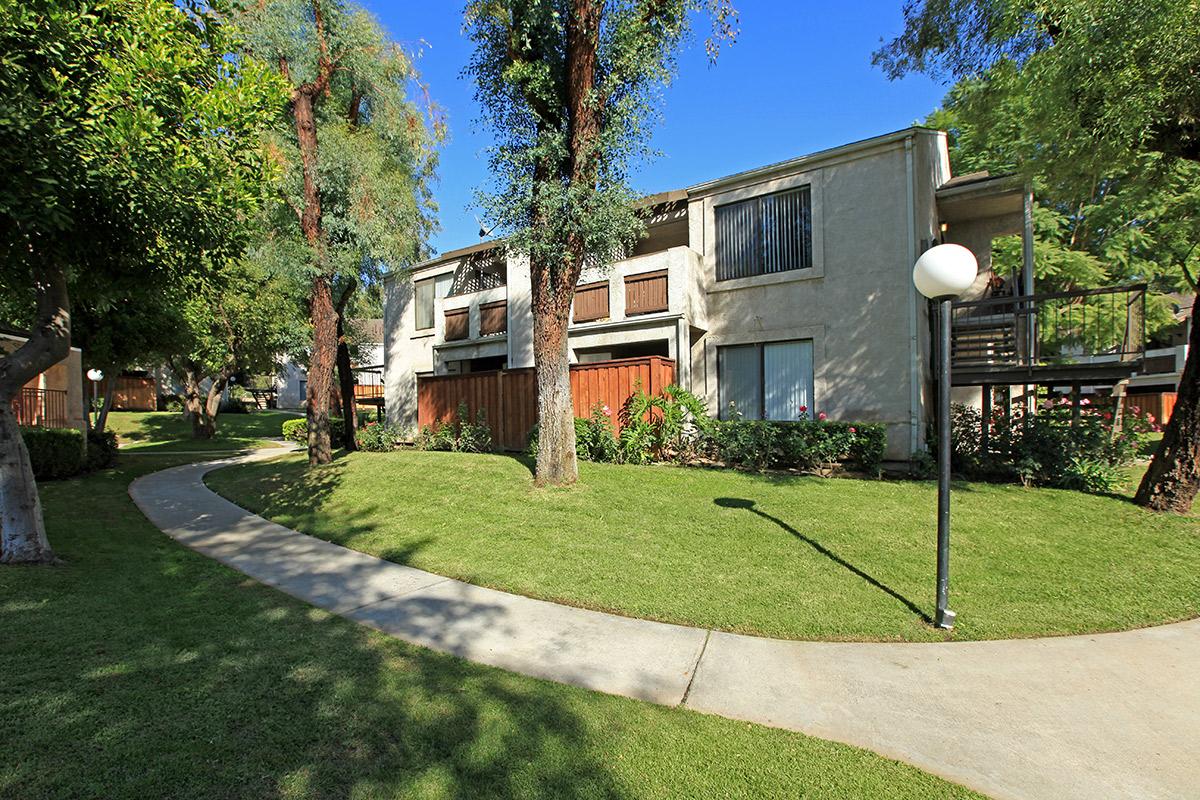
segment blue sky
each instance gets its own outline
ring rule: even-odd
[[[741,33],[735,46],[724,49],[716,66],[709,67],[700,36],[680,60],[679,78],[667,91],[662,123],[654,133],[653,146],[663,155],[639,169],[634,179],[636,189],[650,193],[683,187],[743,170],[902,128],[923,117],[938,105],[947,88],[919,75],[891,83],[869,61],[881,38],[895,35],[901,28],[901,0],[855,0],[823,3],[794,0],[734,0],[741,15]],[[437,193],[443,230],[431,242],[435,253],[478,242],[472,192],[487,182],[485,149],[491,141],[479,121],[471,85],[459,76],[470,55],[469,43],[461,36],[461,0],[428,0],[424,3],[364,0],[395,39],[422,52],[418,65],[435,101],[447,111],[451,137],[443,149]]]

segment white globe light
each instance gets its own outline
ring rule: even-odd
[[[967,248],[957,244],[942,244],[929,249],[918,258],[913,270],[913,280],[919,292],[926,297],[932,299],[945,299],[959,296],[973,284],[977,276],[978,268],[977,261],[973,253]]]
[[[94,381],[98,381],[103,380],[104,375],[102,371],[98,369],[93,368],[88,370],[87,375],[88,379]]]

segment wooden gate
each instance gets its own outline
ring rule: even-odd
[[[527,446],[529,434],[536,422],[536,381],[533,367],[457,375],[418,377],[418,424],[423,426],[454,421],[459,405],[465,405],[471,419],[475,421],[482,410],[497,445],[506,450],[523,450]],[[619,426],[618,412],[639,385],[647,394],[658,395],[674,381],[675,365],[673,360],[658,355],[585,364],[573,364],[570,369],[571,388],[575,417],[587,417],[597,404],[609,406],[613,413],[614,426]]]

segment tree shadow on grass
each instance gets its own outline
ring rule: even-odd
[[[55,487],[44,493],[52,542],[70,558],[63,570],[8,573],[0,584],[0,667],[10,678],[0,700],[8,767],[0,770],[0,794],[7,796],[208,797],[275,797],[614,798],[628,795],[599,756],[605,732],[576,714],[572,691],[403,644],[274,592],[168,539],[139,515],[125,493],[126,480],[116,473],[87,480],[88,504]],[[424,609],[423,626],[449,628],[457,615],[482,613],[478,609],[453,604]],[[470,644],[447,639],[439,645],[454,650]],[[492,613],[481,624],[503,624]]]
[[[926,623],[932,623],[931,617],[916,604],[909,599],[827,548],[818,541],[809,537],[782,520],[757,508],[755,501],[742,498],[719,497],[713,501],[716,505],[725,508],[746,510],[772,522],[822,555],[899,602]]]

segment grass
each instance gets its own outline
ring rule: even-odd
[[[217,434],[210,440],[193,439],[191,424],[177,412],[112,412],[108,418],[108,427],[116,433],[121,447],[130,451],[162,452],[239,450],[272,445],[267,439],[280,437],[282,422],[297,415],[274,411],[257,411],[247,414],[222,414],[217,417]]]
[[[913,768],[849,746],[674,708],[665,708],[531,679],[413,647],[293,600],[176,544],[141,517],[126,493],[135,476],[195,458],[184,454],[123,457],[116,468],[81,479],[47,484],[41,489],[50,540],[66,563],[51,567],[0,567],[0,742],[0,796],[33,800],[64,797],[153,798],[666,798],[670,797],[963,798],[979,796]]]
[[[493,588],[621,614],[767,636],[802,639],[925,641],[946,636],[927,624],[933,605],[936,491],[934,483],[766,476],[714,470],[582,464],[580,485],[566,490],[535,490],[525,461],[505,456],[404,451],[345,455],[326,467],[310,469],[300,456],[218,470],[206,479],[213,488],[241,505],[304,532],[397,562]],[[960,615],[953,639],[987,639],[1119,630],[1200,615],[1200,519],[1154,515],[1121,498],[983,484],[959,484],[954,491],[951,578],[952,607]]]

